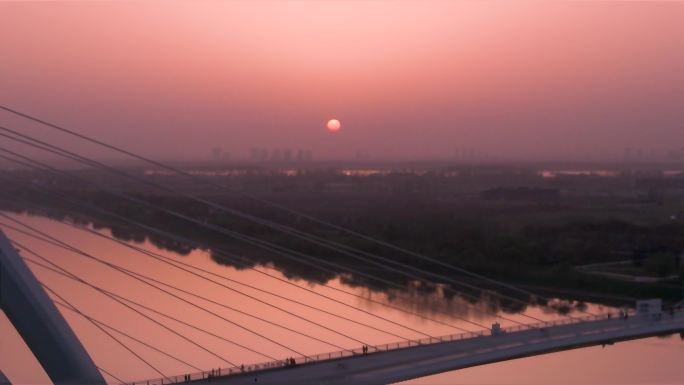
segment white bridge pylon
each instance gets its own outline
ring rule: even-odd
[[[4,234],[0,230],[0,306],[55,385],[92,385],[105,384],[105,380],[75,334],[40,284]],[[10,383],[1,373],[0,383]]]
[[[263,365],[257,369],[220,376],[216,371],[211,378],[202,379],[199,375],[208,377],[209,373],[193,375],[190,384],[232,385],[236,384],[323,385],[379,385],[403,381],[459,369],[514,359],[591,346],[610,344],[622,341],[676,333],[684,333],[684,311],[663,312],[659,310],[654,312],[630,315],[626,318],[614,315],[610,319],[607,315],[560,321],[522,330],[508,329],[498,333],[476,336],[449,337],[429,343],[407,347],[393,348],[391,344],[385,346],[386,351],[373,352],[373,347],[368,355],[357,354],[349,357],[327,359],[328,355],[320,355],[315,362],[297,363],[296,367]],[[150,385],[160,385],[159,381],[149,381]],[[136,384],[148,384],[145,380]]]

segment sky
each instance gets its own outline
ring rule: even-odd
[[[684,1],[460,1],[423,1],[181,2],[0,2],[0,104],[26,112],[123,147],[161,159],[208,159],[211,147],[220,147],[237,158],[245,158],[252,147],[312,149],[317,159],[351,158],[357,151],[378,159],[438,159],[450,157],[457,148],[471,148],[484,156],[521,159],[595,159],[621,157],[626,147],[664,152],[684,146]],[[108,155],[1,112],[0,124],[96,155]],[[333,134],[324,127],[331,118],[340,119],[343,129]]]

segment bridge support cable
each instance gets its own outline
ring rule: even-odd
[[[204,269],[155,253],[146,250],[133,245],[124,244],[132,249],[144,255],[223,288],[230,291],[246,296],[250,299],[271,306],[271,304],[237,290],[189,269],[192,269],[213,275],[232,283],[258,291],[269,295],[307,308],[385,334],[405,340],[409,340],[409,338],[379,328],[308,304],[274,292],[270,291],[221,275],[216,274]],[[142,274],[128,270],[129,272],[142,278],[184,293],[229,309],[262,321],[270,323],[271,322],[220,303],[193,293],[162,282]],[[48,237],[45,233],[40,232],[20,221],[12,218],[0,212],[0,217],[7,219]],[[394,322],[388,319],[382,319],[397,326],[402,327],[426,337],[435,337],[418,330]],[[294,316],[310,323],[310,321],[282,308],[276,307],[276,309],[287,312],[287,314]],[[29,236],[33,236],[14,227],[0,222],[0,225],[19,231]],[[320,324],[316,324],[316,326],[322,327],[329,331],[337,332]],[[356,310],[356,308],[343,302],[339,301],[341,304],[346,305]],[[283,327],[283,326],[271,323],[276,326]],[[302,334],[307,337],[314,338],[308,335]],[[347,338],[351,338],[350,336],[342,335]],[[338,345],[333,347],[341,348]],[[356,340],[354,342],[364,342]]]
[[[10,217],[0,212],[1,216],[25,227],[45,238],[26,233],[24,234],[80,255],[104,265],[142,283],[166,294],[178,300],[218,318],[243,330],[297,354],[302,356],[306,355],[269,337],[254,331],[240,324],[177,295],[150,282],[151,281],[162,284],[161,282],[150,277],[127,269],[85,252],[65,242],[59,240],[18,220]],[[316,322],[307,319],[289,311],[247,294],[233,288],[228,288],[231,290],[242,295],[271,307],[282,311],[297,318],[364,345],[368,345],[368,343],[357,339]],[[183,293],[199,297],[193,293],[171,285],[163,284]],[[215,302],[215,304],[222,306],[228,306]],[[26,250],[35,255],[32,251],[24,247]]]
[[[171,258],[144,248],[139,247],[99,232],[66,220],[64,223],[72,227],[109,240],[136,251],[140,253],[153,255],[194,270],[222,279],[230,281],[234,281],[233,279],[206,269],[183,262],[175,258]],[[252,267],[236,258],[225,258],[221,256],[214,256],[214,258],[222,260],[226,262],[238,264],[242,268],[247,268],[284,283],[292,285],[302,290],[335,302],[341,305],[374,317],[380,317],[373,313],[327,296],[321,294],[311,289],[300,286],[292,282],[287,280]],[[321,284],[321,286],[364,300],[412,315],[419,317],[426,320],[464,332],[470,332],[469,330],[435,319],[420,314],[403,308],[370,298],[326,284]],[[406,326],[381,316],[381,319],[385,321],[406,329]],[[417,330],[408,329],[422,335],[429,336]],[[262,291],[262,289],[254,288],[257,290]],[[249,284],[248,287],[254,287]]]
[[[114,264],[113,265],[126,271],[126,272],[148,281],[161,285],[188,295],[224,308],[243,315],[279,328],[299,335],[324,344],[342,350],[346,350],[345,348],[311,335],[274,322],[238,309],[192,292],[166,283],[146,275],[129,270]],[[29,233],[16,227],[0,222],[0,226],[10,229],[34,239],[37,239],[57,247],[79,254],[77,251],[63,246],[58,243],[34,234]],[[350,338],[343,334],[342,337]],[[325,330],[333,331],[331,328]],[[281,298],[287,299],[285,296]],[[0,216],[4,216],[2,213]],[[396,337],[396,335],[391,335]]]
[[[17,242],[13,242],[15,246],[20,248],[40,259],[46,263],[62,271],[82,283],[93,288],[109,298],[150,321],[184,340],[217,358],[233,367],[238,367],[235,364],[216,353],[193,341],[179,332],[169,327],[129,305],[115,297],[108,294],[98,288],[97,286],[90,283],[77,275],[62,267],[58,264],[39,254],[25,246]]]
[[[164,378],[171,382],[171,379],[159,369],[138,353],[100,325],[83,314],[72,304],[62,296],[54,290],[44,283],[40,284],[50,293],[62,302],[66,304],[66,306],[78,314],[84,316],[93,325],[135,357]]]
[[[0,222],[0,224],[28,236],[42,241],[94,260],[109,267],[119,271],[130,277],[145,283],[172,296],[177,299],[186,302],[187,300],[178,297],[151,283],[158,284],[231,310],[288,330],[306,337],[315,338],[308,335],[275,323],[254,315],[243,312],[234,308],[173,285],[168,284],[143,274],[127,269],[84,252],[39,230],[0,212],[0,216],[18,224],[40,235],[37,236]],[[268,306],[309,323],[356,342],[367,345],[367,343],[296,314],[238,290],[209,279],[201,275],[196,275],[199,277],[221,286],[226,289]],[[333,314],[295,300],[266,291],[256,287],[232,280],[234,282],[278,297],[307,307],[313,310],[319,310],[326,314]],[[359,325],[405,340],[410,339],[355,321],[351,320]],[[162,261],[174,267],[178,267],[171,262]],[[348,320],[347,318],[338,315],[339,319]],[[339,346],[325,342],[327,344],[339,348]],[[197,304],[189,303],[197,308]],[[424,336],[431,337],[429,334]],[[232,323],[233,321],[225,320]]]
[[[303,332],[291,328],[248,313],[195,293],[163,282],[146,275],[129,270],[113,264],[116,268],[120,268],[128,273],[155,284],[164,286],[173,290],[178,291],[190,296],[213,304],[268,324],[324,344],[342,350],[348,350],[348,349]],[[38,239],[58,247],[63,247],[57,243],[25,232],[12,226],[0,222],[0,225],[26,235],[35,239]],[[326,330],[334,332],[333,329],[326,328]],[[74,252],[72,249],[64,249]],[[342,337],[351,338],[345,335]],[[361,341],[354,341],[359,342],[364,343]],[[123,299],[127,301],[131,300]]]
[[[267,293],[280,299],[286,300],[299,305],[324,314],[330,315],[348,322],[356,324],[360,326],[368,328],[380,333],[389,335],[406,341],[410,340],[410,338],[396,334],[374,326],[342,316],[320,308],[274,293],[266,291],[257,287],[236,281],[227,277],[223,277],[223,279],[248,287],[261,292]],[[133,272],[136,275],[161,285],[172,288],[183,293],[216,305],[229,308],[227,305],[176,287],[140,274]],[[208,281],[232,291],[234,289],[221,283],[185,269],[181,267],[181,270],[189,272],[198,277],[204,278]],[[316,325],[331,332],[340,333],[334,329],[329,328],[321,324]],[[348,335],[344,336],[362,344],[367,344],[367,343],[356,339]],[[281,308],[278,309],[285,311],[289,314],[298,318],[302,317]],[[419,331],[419,334],[429,337],[434,337],[430,335]],[[174,262],[170,262],[171,265],[178,267]],[[267,302],[258,301],[267,305]],[[254,297],[250,298],[254,300],[258,300]],[[312,322],[306,319],[302,319],[308,322]]]
[[[125,384],[125,381],[124,381],[115,375],[111,373],[111,371],[105,369],[99,366],[96,366],[97,369],[101,372],[105,374],[113,379],[119,383],[117,384]],[[1,382],[0,382],[1,385],[3,383]]]
[[[365,277],[386,283],[390,282],[357,270],[347,268],[341,265],[328,261],[323,260],[301,253],[290,250],[289,254],[286,248],[271,244],[273,247],[265,245],[260,245],[259,247],[285,257],[311,266],[320,270],[320,264],[326,264],[341,269],[348,270]],[[5,159],[37,169],[51,171],[56,174],[66,176],[76,180],[96,185],[100,189],[98,185],[66,172],[52,168],[40,162],[23,157],[26,161],[40,165],[36,166],[19,161],[12,158],[0,155],[1,158]],[[176,216],[180,215],[185,219],[206,228],[212,229],[225,235],[227,230],[212,226],[181,214],[176,214]],[[135,198],[103,190],[114,196],[155,208],[160,207]],[[479,298],[470,294],[457,292],[452,289],[453,293],[475,300],[479,300]],[[116,216],[120,219],[130,222],[130,220],[109,212],[108,216]],[[462,319],[466,322],[472,323],[479,327],[486,328],[482,325],[476,324],[470,321]],[[16,155],[21,156],[11,151],[0,148],[0,151],[6,151]],[[527,304],[522,301],[512,298],[510,299],[525,304]],[[306,262],[301,258],[305,258],[314,262]],[[399,288],[403,287],[394,283],[390,283]],[[491,294],[500,297],[503,295],[496,293]],[[522,323],[510,319],[511,322],[522,324]],[[41,185],[41,189],[50,189]],[[544,322],[538,319],[533,319],[538,322]],[[338,273],[332,270],[327,270],[336,274]],[[298,253],[298,257],[291,254]],[[401,273],[401,270],[395,269],[394,270]],[[479,288],[473,287],[477,290],[484,290]],[[11,175],[6,172],[2,172],[7,175]],[[530,317],[524,314],[520,315]],[[375,317],[383,318],[376,315]],[[16,177],[16,175],[11,176]]]
[[[71,159],[94,168],[103,169],[107,171],[127,178],[143,184],[205,204],[212,208],[227,212],[240,217],[285,233],[327,248],[358,260],[366,262],[382,268],[388,269],[387,263],[394,264],[420,274],[424,274],[459,285],[478,290],[484,290],[476,286],[453,280],[449,277],[419,268],[360,250],[304,232],[230,208],[215,203],[194,195],[182,193],[175,190],[127,173],[86,157],[81,156],[72,152],[10,129],[0,126],[0,129],[29,140],[30,142],[1,133],[0,136]],[[424,280],[424,277],[409,275],[402,269],[389,269],[418,280]],[[544,322],[537,318],[532,318],[536,321]],[[509,300],[518,300],[512,297],[508,297]],[[530,293],[534,298],[540,297]],[[361,253],[361,256],[353,253]],[[368,258],[374,259],[369,262]]]
[[[65,277],[97,291],[119,299],[134,306],[158,315],[194,330],[228,343],[237,347],[254,353],[270,360],[279,360],[277,358],[255,350],[244,345],[238,343],[219,335],[168,314],[150,307],[126,297],[112,292],[105,289],[82,280],[78,275],[70,274],[27,257],[23,257],[23,259],[42,268]]]
[[[211,182],[175,167],[162,163],[113,145],[104,142],[39,118],[2,105],[0,105],[0,109],[67,134],[147,163],[206,184],[224,191],[235,193],[302,218],[343,232],[356,237],[403,253],[473,277],[534,297],[540,297],[530,291],[522,289],[510,284],[484,276],[425,255],[407,249],[336,224],[315,217],[274,202],[263,199],[249,193],[232,190],[221,184]]]
[[[236,257],[227,257],[228,253],[223,250],[216,250],[222,255],[215,255],[214,258],[228,263],[236,264],[242,268],[248,269],[299,289],[340,304],[344,306],[374,317],[380,317],[373,313],[322,294],[314,290],[300,286],[288,280],[256,268]],[[143,254],[151,254],[161,258],[167,259],[189,268],[194,269],[221,279],[230,279],[225,276],[178,260],[126,242],[73,222],[67,218],[61,222],[74,228],[108,240],[114,242]],[[463,328],[401,307],[377,300],[326,284],[319,285],[338,292],[411,315],[464,332],[472,332]],[[208,246],[152,228],[134,221],[128,220],[127,222],[145,230],[152,230],[159,235],[201,248]],[[33,207],[39,210],[51,210],[51,208],[33,203],[21,198],[0,194],[14,200],[19,200],[28,207]],[[442,314],[468,322],[469,320],[459,318],[450,313],[441,311]],[[487,329],[485,325],[474,324],[480,328]],[[333,270],[326,269],[325,271],[336,274]],[[265,268],[276,272],[274,268]],[[111,216],[110,211],[105,214]],[[73,203],[73,200],[64,200]],[[0,176],[0,179],[8,180]],[[9,229],[13,227],[6,225]],[[391,323],[395,322],[387,319]],[[397,324],[403,327],[405,325]]]
[[[202,369],[180,358],[170,354],[146,342],[141,340],[122,330],[112,326],[103,321],[97,319],[84,313],[74,306],[61,301],[53,299],[53,302],[59,306],[65,309],[75,313],[92,323],[100,326],[112,331],[133,341],[164,356],[195,370],[202,371]],[[31,263],[46,269],[51,269],[48,266],[32,259],[24,258]],[[46,284],[41,283],[48,291],[53,292],[53,290],[47,288]]]
[[[116,193],[103,188],[98,184],[63,171],[57,170],[46,165],[6,149],[0,148],[1,151],[11,154],[25,160],[39,164],[60,174],[68,176],[92,185],[114,196],[160,211],[172,216],[176,217],[249,244],[288,257],[283,253],[295,254],[301,257],[315,260],[319,263],[331,264],[328,261],[320,260],[306,254],[293,250],[221,227],[213,225],[200,221],[176,211],[170,210],[143,200],[122,194]],[[424,278],[409,274],[402,269],[390,267],[385,264],[379,262],[362,259],[366,262],[373,264],[386,270],[389,270],[414,279],[420,280],[424,280]],[[454,284],[470,288],[474,290],[487,291],[487,290],[474,285],[458,281],[454,281],[447,277],[433,273],[428,274],[444,278]],[[527,306],[526,302],[514,297],[495,292],[489,291],[492,295],[506,299]],[[521,316],[532,319],[537,322],[547,322],[538,318],[528,315],[524,313],[520,313]],[[450,287],[445,288],[454,294],[465,295]],[[408,265],[403,265],[410,269],[416,269]],[[565,317],[573,318],[570,315]]]
[[[113,168],[93,160],[36,139],[0,126],[0,130],[7,130],[33,141],[29,142],[0,133],[0,136],[70,159],[89,166],[107,171],[162,190],[167,192],[188,198],[220,210],[225,207],[203,199],[187,194],[180,193],[176,191]],[[366,258],[345,250],[322,243],[316,240],[306,239],[314,243],[358,260],[405,276],[422,282],[425,278],[418,275],[408,273],[403,269],[408,269],[418,273],[441,279],[455,285],[461,286],[480,291],[486,290],[478,286],[455,280],[441,274],[434,273],[383,257],[357,250],[357,252],[365,254]],[[127,200],[142,204],[165,213],[194,223],[255,246],[272,251],[274,247],[282,252],[286,252],[302,254],[293,250],[234,231],[229,230],[223,227],[210,225],[196,220],[180,213],[148,202],[119,194],[115,194],[110,191],[109,193]],[[488,291],[492,294],[511,301],[527,305],[525,301],[496,292]],[[87,180],[82,180],[94,186],[103,191],[108,191],[99,185]],[[527,317],[537,322],[544,322],[543,320],[521,313],[522,316]],[[301,234],[289,234],[304,239],[308,236],[304,233],[298,232]],[[462,294],[447,286],[447,290],[456,294]],[[398,265],[403,268],[388,267],[387,263]],[[10,150],[0,149],[5,152],[12,153]],[[280,230],[288,233],[288,229]],[[374,258],[368,261],[367,257]],[[378,258],[381,262],[374,260]]]
[[[255,268],[235,257],[229,258],[230,253],[224,249],[214,247],[191,240],[130,219],[87,203],[77,202],[61,193],[45,186],[38,189],[19,176],[0,170],[0,173],[10,176],[12,180],[20,180],[30,188],[40,193],[47,194],[46,191],[68,203],[77,203],[81,206],[87,207],[96,212],[113,218],[176,241],[202,248],[208,248],[220,253],[215,258],[224,261],[237,264],[261,274],[327,299],[347,306],[376,318],[394,322],[378,315],[348,304],[310,289],[304,288],[287,280],[267,273]],[[379,301],[371,300],[371,301],[406,313],[413,314],[425,319],[451,327],[464,332],[472,332],[466,329],[453,325],[392,305]],[[337,276],[338,271],[323,267],[319,263],[313,262],[297,257],[286,254],[280,253],[284,257]],[[398,289],[404,289],[404,287],[394,282],[387,280],[353,269],[346,269],[356,274]],[[443,311],[437,312],[487,330],[486,326],[462,317]],[[369,300],[365,297],[325,284],[323,286],[363,299]],[[112,237],[105,236],[95,231],[84,228],[75,224],[70,225],[113,240],[120,243],[122,242]],[[496,317],[521,325],[522,323],[498,314]],[[480,298],[464,293],[458,294],[476,301]],[[11,199],[23,201],[30,205],[36,206],[36,204],[17,197]],[[325,261],[320,262],[344,269],[346,267]],[[18,163],[32,168],[41,169],[29,164],[25,164],[19,161]],[[227,277],[210,272],[209,273],[224,279]],[[0,158],[11,160],[15,159],[0,155]],[[127,247],[139,248],[123,242]],[[400,324],[404,328],[410,328]],[[9,179],[0,177],[0,179]]]
[[[176,234],[172,234],[159,229],[155,227],[149,226],[112,212],[84,202],[77,202],[81,207],[85,206],[96,212],[133,225],[140,228],[186,244],[194,245],[197,247],[209,248],[218,252],[224,255],[231,255],[228,251],[182,237]],[[364,277],[399,289],[404,289],[404,287],[394,282],[359,271],[354,269],[350,269],[338,264],[322,260],[309,261],[296,256],[273,250],[273,252],[284,257],[317,269],[337,275],[338,271],[322,267],[321,263],[347,270]],[[6,171],[0,170],[0,172],[10,177],[15,180],[20,180],[28,187],[35,191],[45,194],[47,191],[63,200],[72,204],[76,202],[63,194],[44,185],[39,189],[28,182],[23,178]],[[483,329],[488,329],[488,327],[462,317],[459,317],[451,313],[441,312],[445,315],[458,319]],[[46,169],[8,157],[0,155],[0,158],[6,159],[25,166],[39,170],[46,170]],[[226,257],[218,256],[220,260],[234,261],[262,274],[267,274],[246,264],[239,261],[239,257],[230,259]],[[465,293],[457,293],[461,296],[477,301],[478,297]],[[499,318],[518,324],[523,325],[519,322],[498,314]],[[299,286],[286,280],[282,281],[299,288]],[[330,299],[332,298],[319,293],[314,294]],[[464,331],[470,331],[456,327],[458,329]],[[73,176],[77,181],[80,178]],[[59,174],[59,170],[54,171]],[[21,198],[13,198],[22,200]],[[364,310],[356,308],[361,311]]]

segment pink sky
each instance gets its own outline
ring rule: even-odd
[[[348,157],[358,150],[380,157],[448,157],[456,147],[474,147],[478,151],[517,157],[563,158],[569,155],[585,159],[603,155],[619,157],[626,146],[662,151],[681,147],[684,125],[684,2],[595,2],[453,1],[435,2],[308,2],[118,2],[7,2],[0,4],[0,104],[26,111],[108,141],[160,157],[207,158],[210,146],[221,146],[238,157],[244,157],[251,146],[312,148],[318,157]],[[335,135],[325,131],[325,122],[332,117],[342,120],[343,130]],[[0,113],[0,123],[26,130],[29,126]]]

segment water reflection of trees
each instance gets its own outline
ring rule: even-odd
[[[517,313],[525,310],[525,306],[518,303],[503,302],[497,297],[485,292],[478,292],[474,298],[466,297],[449,292],[441,285],[436,285],[436,289],[428,293],[417,283],[408,286],[403,290],[389,289],[382,293],[366,288],[360,288],[361,292],[367,299],[384,300],[402,308],[437,319],[443,318],[445,314],[453,314],[477,322],[488,318],[503,311],[507,313]],[[366,305],[372,310],[376,305],[371,303]]]
[[[337,278],[344,285],[361,290],[370,298],[381,294],[388,302],[426,314],[451,313],[477,318],[480,313],[493,314],[499,311],[516,313],[524,310],[526,306],[516,301],[498,298],[486,292],[465,289],[454,285],[413,280],[397,273],[370,268],[371,276],[393,283],[392,285],[346,270],[343,263],[338,270],[324,271],[313,267],[278,255],[248,248],[229,242],[214,240],[211,247],[200,247],[209,252],[211,260],[218,264],[241,270],[253,267],[268,266],[278,271],[289,280],[301,280],[316,284],[325,284]],[[100,231],[107,231],[116,239],[137,244],[148,242],[156,247],[185,257],[200,246],[191,245],[124,223],[113,223],[82,213],[76,213],[62,209],[46,209],[24,208],[4,204],[2,209],[6,211],[34,216],[39,216],[62,222],[66,221]],[[227,255],[218,252],[213,249],[235,250],[235,254]],[[359,265],[353,263],[346,266],[353,270],[359,270]],[[520,300],[529,302],[530,298],[519,297]]]
[[[43,209],[37,210],[18,201],[0,201],[1,209],[28,212],[59,220],[65,219],[101,230],[109,230],[116,239],[139,243],[147,241],[161,249],[185,256],[198,247],[208,250],[214,262],[240,269],[258,265],[272,266],[288,278],[320,283],[339,277],[346,285],[386,293],[395,290],[393,286],[356,273],[361,271],[427,297],[436,295],[448,302],[457,297],[474,304],[490,302],[498,309],[514,312],[524,309],[525,304],[536,304],[540,299],[509,292],[517,300],[501,299],[493,301],[479,292],[455,285],[447,285],[441,292],[432,278],[422,280],[418,287],[413,287],[416,280],[378,267],[279,233],[274,230],[212,210],[203,205],[175,197],[138,193],[135,197],[217,226],[232,229],[269,242],[313,256],[317,260],[333,261],[338,267],[325,271],[246,244],[158,211],[138,207],[122,199],[113,199],[111,195],[94,191],[74,191],[70,193],[74,200],[70,203],[25,189],[12,192],[22,200],[39,203]],[[497,230],[492,221],[485,222],[478,211],[473,209],[459,210],[460,219],[441,207],[413,207],[415,201],[400,197],[391,205],[364,197],[359,201],[350,196],[332,205],[323,198],[316,201],[323,216],[327,219],[468,269],[507,281],[530,282],[537,286],[575,287],[589,282],[574,271],[569,263],[580,263],[584,257],[606,252],[606,242],[567,242],[587,238],[582,235],[586,226],[568,225],[561,229],[545,226],[526,226],[518,237]],[[208,197],[223,204],[360,249],[440,274],[451,274],[450,279],[483,285],[464,276],[442,271],[433,265],[423,264],[407,255],[399,255],[379,246],[348,237],[341,233],[320,228],[311,223],[244,200],[229,200],[225,197]],[[187,244],[108,216],[91,208],[95,207],[194,241],[199,244]],[[587,291],[612,289],[625,292],[634,288],[611,283],[593,281]],[[653,230],[659,241],[665,236],[675,239],[670,233]],[[229,250],[230,256],[219,255],[215,250]],[[558,305],[559,312],[571,310],[567,305]],[[597,231],[612,232],[614,228],[604,226]],[[382,206],[372,212],[368,205]],[[486,290],[495,291],[501,288],[489,286]],[[401,210],[396,210],[396,205],[403,205]],[[643,292],[645,296],[660,296]],[[612,243],[621,243],[617,237]]]
[[[679,255],[684,247],[684,221],[654,220],[652,201],[643,199],[635,178],[539,178],[535,172],[523,173],[513,169],[495,172],[439,173],[391,173],[365,177],[347,176],[330,170],[296,177],[248,173],[224,182],[250,193],[295,209],[467,269],[508,282],[530,285],[535,292],[551,287],[567,290],[548,292],[544,295],[598,301],[597,297],[586,297],[586,292],[680,299],[681,284],[639,285],[585,276],[575,266],[631,258],[638,264],[648,257],[653,270],[667,274],[679,271]],[[414,280],[282,234],[276,231],[178,196],[165,194],[94,171],[81,170],[82,175],[112,189],[217,226],[230,229],[340,265],[329,272],[253,247],[166,214],[93,189],[89,184],[35,172],[25,172],[32,185],[0,184],[0,193],[17,198],[0,201],[1,208],[19,212],[31,207],[18,203],[24,200],[49,208],[35,213],[58,220],[67,218],[81,224],[109,230],[116,238],[131,242],[148,241],[162,249],[185,256],[197,247],[142,229],[92,210],[93,206],[198,242],[204,250],[230,250],[230,258],[211,252],[214,262],[238,268],[269,264],[289,278],[321,283],[339,276],[348,285],[384,293],[394,290],[392,286],[355,273],[364,271],[424,296],[436,296],[448,301],[461,297],[471,303],[496,302],[494,306],[516,312],[525,306],[508,299],[487,300],[481,292],[470,292],[461,286],[443,290],[430,278],[416,287]],[[200,190],[195,184],[168,176],[149,174],[149,178],[202,197],[219,204],[332,240],[339,243],[441,274],[449,274],[433,264],[423,264],[408,255],[400,255],[380,246],[320,226],[315,223],[240,196]],[[69,203],[40,190],[44,189],[60,190],[71,198]],[[580,305],[551,302],[558,312]],[[529,304],[540,300],[520,295],[517,299]],[[471,282],[468,277],[451,274],[450,279]],[[557,193],[560,188],[579,192],[567,195]],[[556,192],[549,197],[546,193],[549,185]],[[655,252],[662,257],[656,260],[648,256]],[[684,179],[670,181],[681,187]]]

